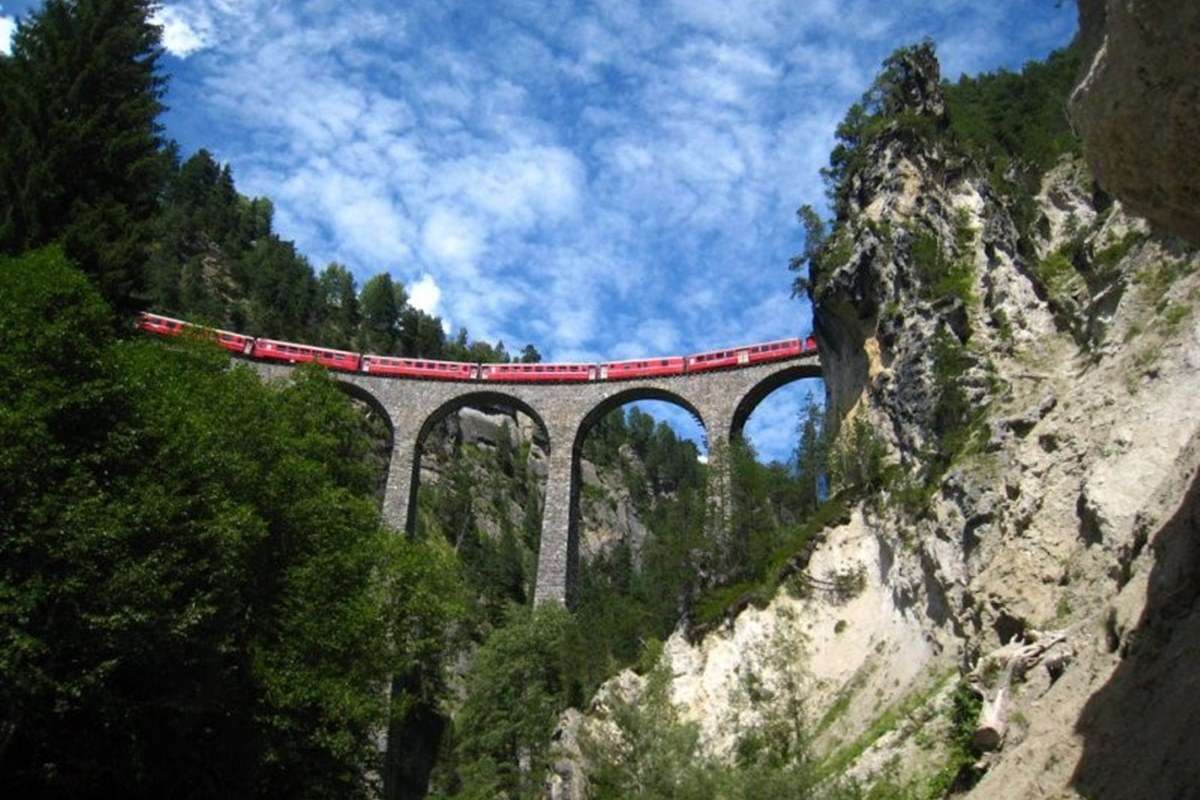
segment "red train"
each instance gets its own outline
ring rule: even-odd
[[[212,337],[222,348],[256,359],[289,363],[317,363],[334,370],[385,376],[441,380],[543,383],[614,381],[654,377],[669,377],[788,359],[817,351],[815,338],[781,340],[683,356],[660,357],[597,363],[491,363],[483,364],[363,354],[250,336],[196,325],[172,318],[143,312],[135,323],[139,329],[164,336],[178,336],[188,332],[201,337]]]

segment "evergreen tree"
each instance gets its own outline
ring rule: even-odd
[[[380,273],[367,281],[362,290],[359,300],[361,322],[359,346],[366,352],[381,354],[393,354],[398,352],[397,347],[400,319],[403,303],[397,303],[398,295],[396,286],[388,273]]]
[[[353,339],[360,322],[359,306],[354,277],[345,266],[333,262],[327,266],[318,279],[322,317],[321,335],[320,342],[335,347],[347,349],[353,346]]]
[[[294,245],[273,235],[258,240],[234,266],[233,276],[247,294],[249,319],[242,328],[246,333],[279,337],[297,340],[312,337],[318,316],[318,292],[317,281],[307,260],[296,252]]]
[[[69,256],[92,278],[111,302],[124,309],[138,303],[134,296],[143,289],[145,263],[166,166],[158,120],[165,80],[156,72],[160,49],[160,29],[148,20],[155,4],[150,0],[47,0],[44,6],[21,23],[13,39],[12,54],[0,68],[0,117],[5,121],[0,136],[0,251],[13,253],[61,240]]]
[[[794,457],[796,467],[797,509],[801,514],[810,514],[815,511],[822,499],[827,472],[827,449],[823,408],[815,403],[810,396],[800,412],[798,443]]]
[[[440,319],[412,306],[404,306],[400,316],[399,352],[406,356],[439,359],[445,356],[445,333]],[[481,346],[491,348],[485,343],[477,343],[470,348],[472,356],[477,347]],[[488,360],[468,357],[470,361]]]
[[[542,358],[540,353],[533,344],[527,344],[523,349],[520,355],[520,363],[533,364],[540,363]]]
[[[54,249],[0,262],[0,469],[0,733],[0,795],[8,797],[359,797],[368,795],[363,776],[375,766],[375,734],[387,718],[383,690],[390,675],[439,674],[444,632],[458,618],[455,570],[447,547],[399,538],[380,524],[362,419],[322,370],[303,370],[288,385],[266,386],[248,369],[230,369],[226,356],[211,344],[145,339],[114,343],[110,313],[93,286]],[[415,700],[403,688],[397,707]]]

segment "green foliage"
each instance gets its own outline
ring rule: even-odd
[[[931,301],[953,298],[968,306],[974,304],[974,270],[971,262],[973,239],[973,233],[967,221],[960,217],[956,232],[956,245],[957,255],[953,257],[947,256],[938,237],[923,231],[912,236],[911,252],[914,270],[922,287],[922,294]]]
[[[653,800],[657,798],[709,798],[717,796],[718,767],[702,758],[699,747],[699,733],[696,725],[681,723],[668,697],[668,676],[659,669],[650,674],[645,689],[636,703],[618,696],[611,700],[609,717],[616,730],[586,731],[580,742],[585,758],[592,765],[589,776],[591,796],[597,800]]]
[[[380,273],[365,283],[359,301],[362,323],[359,340],[361,348],[367,352],[386,354],[397,352],[396,345],[399,338],[401,313],[406,301],[403,286],[394,282],[388,273]]]
[[[479,640],[505,621],[509,604],[525,604],[532,596],[541,525],[542,499],[539,480],[528,467],[530,443],[515,444],[508,422],[500,426],[494,448],[461,442],[444,426],[436,427],[424,444],[425,453],[441,453],[440,480],[423,482],[418,491],[418,537],[444,541],[456,554],[467,586],[468,610],[461,634],[464,638]],[[510,519],[513,505],[523,510],[521,519]]]
[[[355,346],[355,337],[361,323],[361,314],[355,279],[346,267],[337,263],[331,263],[321,273],[318,279],[318,304],[322,311],[319,334],[316,340],[328,346],[348,350]]]
[[[495,630],[477,651],[465,681],[466,699],[456,719],[458,771],[457,797],[538,797],[548,761],[549,737],[563,709],[582,700],[570,681],[565,646],[571,625],[569,613],[552,603],[533,610],[513,607],[505,624]]]
[[[1172,285],[1181,277],[1191,272],[1193,268],[1189,261],[1162,260],[1151,264],[1140,270],[1134,277],[1133,283],[1137,288],[1138,296],[1142,303],[1150,307],[1157,313],[1163,312],[1167,306],[1167,295]]]
[[[933,358],[932,380],[936,395],[931,420],[934,431],[938,434],[937,451],[931,460],[929,475],[939,474],[976,441],[980,433],[980,426],[986,407],[969,399],[964,383],[967,371],[976,366],[975,359],[951,332],[941,331],[935,337],[932,348]]]
[[[761,608],[771,602],[782,582],[804,577],[795,572],[797,560],[803,561],[804,554],[816,536],[827,527],[844,522],[848,514],[850,495],[842,493],[830,498],[802,523],[788,527],[782,531],[775,551],[760,574],[737,583],[713,588],[701,594],[694,604],[693,621],[700,626],[707,626],[719,621],[731,608],[746,603]],[[807,582],[801,580],[799,588],[807,592]]]
[[[804,229],[804,250],[789,260],[789,271],[800,273],[793,280],[792,295],[796,297],[806,294],[812,295],[814,288],[811,278],[813,274],[821,272],[819,260],[825,246],[827,233],[825,223],[811,205],[805,204],[796,211],[797,218]]]
[[[946,764],[930,779],[927,796],[934,798],[944,797],[951,791],[966,791],[977,783],[982,774],[973,767],[982,754],[973,743],[974,732],[982,706],[982,701],[965,680],[960,680],[953,693],[950,711],[951,728],[949,746],[950,755]]]
[[[812,298],[821,295],[834,271],[846,264],[853,255],[854,239],[848,227],[855,183],[850,178],[868,168],[872,152],[884,141],[901,140],[917,147],[938,142],[944,138],[943,121],[924,109],[931,99],[925,94],[937,78],[938,68],[932,42],[925,42],[897,49],[885,59],[876,78],[860,100],[851,106],[835,132],[837,142],[830,155],[829,165],[821,171],[836,221],[831,232],[812,207],[806,204],[799,208],[796,215],[806,231],[804,250],[790,260],[789,269],[798,274],[793,283],[793,295],[807,292]]]
[[[928,716],[927,708],[930,702],[946,683],[946,677],[931,681],[928,685],[910,692],[888,707],[869,725],[865,731],[853,740],[829,754],[815,769],[819,780],[836,778],[868,748],[883,736],[910,719],[924,725],[923,716]],[[888,796],[869,793],[867,797]],[[926,795],[932,797],[939,797],[942,795]]]
[[[1075,45],[1050,54],[1046,60],[1028,62],[1019,73],[1001,70],[972,77],[962,75],[956,83],[945,82],[942,87],[954,136],[971,155],[1001,174],[1012,165],[1029,175],[1039,175],[1055,165],[1062,155],[1080,153],[1080,142],[1071,129],[1066,113],[1066,101],[1074,87],[1080,66],[1080,49]]]
[[[1092,269],[1102,275],[1111,275],[1117,267],[1128,255],[1134,247],[1145,241],[1146,236],[1136,231],[1130,231],[1117,241],[1106,247],[1096,252],[1092,262]]]
[[[162,210],[153,223],[153,241],[147,269],[150,302],[155,311],[261,336],[278,337],[373,353],[476,362],[509,361],[502,343],[470,342],[465,329],[449,341],[440,319],[410,305],[405,287],[386,273],[376,274],[358,292],[354,277],[345,266],[331,262],[317,277],[306,258],[272,231],[273,207],[268,199],[244,197],[237,192],[230,167],[219,165],[203,148],[181,164],[172,156],[162,200]],[[524,359],[540,358],[535,349],[528,345],[521,355]]]
[[[1062,305],[1073,284],[1078,283],[1078,273],[1072,261],[1070,253],[1059,249],[1034,265],[1033,273],[1052,301]]]
[[[938,119],[920,111],[927,80],[936,80],[938,68],[932,42],[926,41],[915,45],[899,48],[887,57],[871,86],[859,102],[852,105],[835,132],[837,143],[831,153],[829,166],[822,171],[838,221],[844,220],[850,209],[851,175],[861,172],[867,165],[872,146],[885,136],[904,139],[911,142],[928,141],[941,133]]]
[[[0,459],[6,501],[0,508],[0,679],[6,746],[1,754],[6,786],[18,795],[165,796],[185,785],[212,795],[358,796],[374,754],[373,734],[386,720],[385,686],[389,675],[413,669],[436,671],[444,650],[441,632],[458,614],[454,563],[443,549],[406,541],[383,528],[373,498],[374,485],[361,418],[322,371],[301,372],[288,386],[265,386],[247,369],[230,370],[224,353],[203,342],[114,341],[106,326],[110,313],[87,282],[56,251],[0,262]]]
[[[697,725],[681,721],[668,696],[669,675],[659,669],[649,674],[644,690],[636,701],[614,696],[607,704],[607,727],[585,729],[580,743],[589,765],[590,796],[598,800],[705,800],[716,797],[732,800],[753,800],[766,797],[799,799],[813,797],[813,783],[802,753],[790,749],[792,734],[782,735],[774,726],[777,721],[790,726],[793,722],[771,713],[763,730],[749,732],[739,749],[742,758],[733,766],[703,756]],[[784,715],[791,709],[783,702]]]
[[[1033,258],[1032,230],[1039,212],[1034,198],[1042,175],[1064,155],[1081,153],[1080,142],[1070,127],[1066,112],[1067,100],[1075,84],[1080,66],[1080,51],[1077,44],[1051,54],[1044,62],[1028,62],[1019,74],[1001,70],[972,77],[963,76],[955,83],[945,82],[942,87],[953,141],[986,171],[991,185],[1005,197],[1019,233],[1021,250],[1028,258]]]
[[[828,458],[828,472],[831,485],[849,488],[868,493],[873,492],[883,487],[887,473],[887,449],[885,444],[874,431],[869,422],[860,415],[852,419],[842,430],[831,446]]]
[[[96,283],[110,303],[127,309],[144,284],[144,267],[166,161],[163,156],[158,122],[165,82],[157,73],[160,29],[148,20],[155,3],[144,0],[50,0],[23,20],[13,37],[11,57],[0,59],[0,215],[0,253],[14,254],[57,241]]]

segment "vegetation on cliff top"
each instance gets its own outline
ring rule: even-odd
[[[795,293],[817,297],[829,274],[848,260],[846,228],[855,222],[855,193],[879,146],[898,139],[915,152],[939,152],[939,158],[967,159],[1006,199],[1019,229],[1023,254],[1033,254],[1030,238],[1035,213],[1033,197],[1043,176],[1064,154],[1080,152],[1080,144],[1066,117],[1066,102],[1079,67],[1079,51],[1075,45],[1053,53],[1043,62],[1029,62],[1019,74],[1004,70],[961,78],[955,83],[941,81],[931,41],[895,50],[860,101],[852,106],[836,130],[837,144],[823,173],[834,224],[827,225],[811,204],[802,206],[796,214],[806,234],[803,251],[791,259]]]

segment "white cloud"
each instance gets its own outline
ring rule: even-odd
[[[430,273],[424,273],[420,279],[408,286],[409,302],[412,306],[434,316],[438,316],[440,312],[440,304],[442,292],[435,279]]]
[[[209,45],[208,37],[211,24],[206,15],[192,8],[177,6],[163,6],[157,10],[151,20],[162,27],[162,45],[168,52],[180,58],[185,58]]]
[[[7,55],[11,55],[12,49],[12,39],[16,31],[16,22],[15,18],[7,16],[0,16],[0,53]]]
[[[425,252],[434,260],[455,268],[466,277],[473,277],[475,270],[474,265],[486,246],[480,235],[480,226],[462,214],[446,208],[437,208],[427,219],[422,230],[422,240]]]

